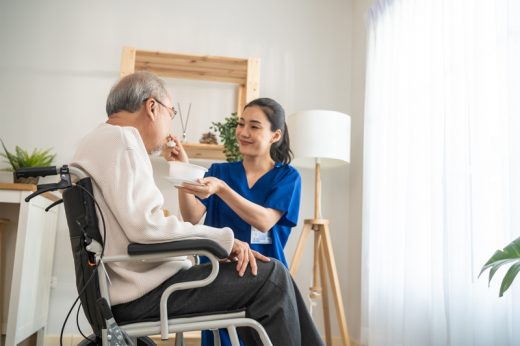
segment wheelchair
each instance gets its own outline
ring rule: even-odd
[[[183,332],[213,329],[215,345],[220,345],[218,329],[224,328],[228,330],[232,344],[239,345],[236,327],[251,327],[258,333],[263,344],[268,346],[272,344],[263,326],[255,320],[246,317],[244,310],[231,312],[176,316],[168,316],[167,302],[171,294],[177,290],[194,289],[210,284],[218,275],[219,267],[219,260],[227,257],[226,251],[216,242],[204,239],[175,241],[167,243],[149,244],[130,244],[126,255],[104,256],[104,237],[100,231],[92,182],[85,172],[76,167],[64,165],[60,167],[39,167],[18,169],[14,174],[18,177],[40,177],[59,175],[59,182],[38,185],[37,190],[26,198],[26,202],[42,193],[52,191],[61,191],[62,199],[48,206],[45,211],[63,202],[68,226],[75,268],[76,286],[83,311],[93,331],[80,345],[156,345],[148,336],[160,334],[161,340],[168,340],[171,334],[175,334],[175,346],[184,345]],[[202,280],[176,283],[166,289],[160,298],[160,318],[154,321],[127,321],[119,324],[114,318],[110,309],[109,284],[104,264],[118,262],[152,260],[167,260],[174,256],[206,256],[212,264],[212,272]],[[104,227],[103,215],[99,209],[100,213]]]

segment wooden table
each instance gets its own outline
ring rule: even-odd
[[[0,298],[4,302],[9,302],[8,307],[3,303],[1,332],[5,335],[5,346],[13,346],[37,332],[37,345],[43,345],[44,329],[46,325],[50,294],[50,284],[52,273],[58,208],[54,208],[47,212],[43,211],[48,205],[60,198],[56,195],[49,193],[36,197],[27,204],[24,200],[29,194],[36,190],[36,186],[28,184],[12,184],[0,183],[0,218],[8,218],[11,222],[4,224],[3,239],[3,246],[0,257],[5,261],[6,274],[0,283],[3,287],[4,294]]]

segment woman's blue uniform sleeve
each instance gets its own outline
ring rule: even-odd
[[[277,224],[284,226],[293,227],[297,225],[300,205],[301,189],[301,177],[297,170],[291,167],[288,173],[281,180],[276,182],[274,187],[268,198],[266,200],[264,207],[271,208],[284,212]]]

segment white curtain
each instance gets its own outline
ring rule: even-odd
[[[413,345],[520,345],[520,276],[503,298],[498,298],[498,288],[504,272],[497,273],[491,286],[487,286],[487,274],[477,279],[480,268],[496,249],[501,248],[520,234],[520,0],[389,0],[376,2],[370,10],[368,21],[368,52],[365,114],[363,240],[363,345]]]

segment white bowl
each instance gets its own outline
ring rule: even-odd
[[[188,163],[185,163],[177,161],[171,161],[169,168],[169,180],[175,183],[180,183],[184,182],[193,183],[197,183],[197,180],[204,177],[204,175],[208,170],[204,167]]]

